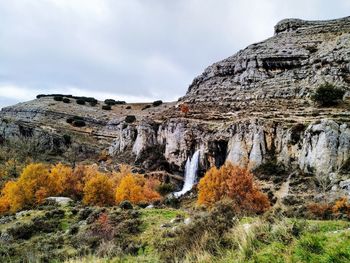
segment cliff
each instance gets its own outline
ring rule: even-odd
[[[41,148],[62,154],[76,144],[84,158],[99,155],[103,150],[107,150],[113,161],[131,163],[147,171],[160,170],[181,174],[187,158],[193,154],[195,150],[200,150],[200,166],[201,174],[211,166],[223,164],[227,160],[239,165],[255,169],[265,163],[283,164],[287,171],[297,171],[302,176],[321,175],[332,179],[334,189],[348,188],[348,172],[340,172],[350,157],[350,106],[348,97],[350,88],[350,17],[328,21],[306,21],[295,19],[282,20],[275,27],[275,35],[267,40],[251,45],[232,56],[209,67],[191,83],[186,95],[176,103],[166,103],[160,106],[145,108],[146,104],[115,105],[111,111],[101,110],[101,101],[97,106],[79,105],[74,102],[66,104],[47,97],[5,108],[0,113],[1,121],[2,141],[29,138],[34,138]],[[328,108],[317,107],[310,99],[310,94],[325,80],[345,89],[347,93],[343,103],[336,107]],[[71,116],[80,116],[86,123],[86,127],[74,127],[65,121]],[[188,104],[190,110],[188,114],[181,113],[177,107],[183,103]],[[126,115],[135,115],[137,121],[130,123],[125,120]],[[68,145],[65,139],[67,134],[72,138]]]

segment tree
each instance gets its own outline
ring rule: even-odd
[[[48,196],[55,191],[52,187],[53,184],[49,175],[49,171],[47,166],[41,163],[33,163],[26,166],[20,176],[17,182],[22,189],[25,199],[26,204],[32,204],[37,202],[36,193],[39,189],[42,193],[44,189]],[[41,196],[40,198],[42,198],[42,194]]]
[[[40,203],[48,196],[53,193],[52,188],[52,182],[49,177],[49,172],[46,165],[39,163],[33,163],[26,166],[23,170],[18,180],[16,181],[10,181],[6,183],[1,192],[0,204],[0,208],[1,212],[9,211],[14,212],[19,210],[23,208],[24,206],[29,205],[36,203]]]
[[[15,181],[8,181],[5,185],[1,192],[0,205],[0,213],[3,213],[8,211],[15,212],[23,208],[25,204],[25,198],[23,190],[19,184]]]
[[[312,94],[311,99],[319,104],[326,107],[337,105],[340,100],[342,100],[345,93],[345,90],[341,89],[337,87],[333,84],[327,82],[319,86],[314,94]]]
[[[108,176],[103,174],[99,172],[97,172],[94,177],[91,177],[86,183],[84,188],[84,192],[83,203],[86,204],[101,206],[106,206],[113,205],[114,203],[114,191],[112,183]]]
[[[66,189],[72,187],[72,182],[71,178],[73,177],[73,171],[71,167],[61,164],[63,163],[59,163],[51,167],[49,176],[50,178],[49,182],[52,183],[50,187],[53,193],[57,195],[68,195],[70,194],[66,192]]]
[[[253,175],[246,169],[235,166],[230,163],[227,163],[219,169],[215,167],[211,168],[200,181],[198,187],[199,190],[197,203],[210,207],[217,202],[223,199],[228,198],[233,201],[234,207],[236,213],[260,213],[265,211],[270,207],[268,197],[259,190],[254,184]]]
[[[140,184],[140,180],[137,180],[132,174],[128,174],[122,179],[118,188],[117,187],[116,196],[116,202],[119,203],[125,200],[129,200],[131,202],[135,204],[145,201],[145,199],[143,195],[143,188]]]

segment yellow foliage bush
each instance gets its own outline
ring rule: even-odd
[[[122,178],[119,186],[118,187],[116,193],[116,202],[119,203],[125,200],[127,200],[131,202],[136,204],[145,201],[145,199],[143,195],[142,194],[142,187],[140,184],[140,180],[138,180],[131,174],[130,174]]]
[[[155,190],[160,183],[157,179],[148,179],[146,180],[143,176],[139,175],[134,175],[130,173],[124,177],[122,179],[116,191],[116,202],[119,203],[125,200],[132,202],[130,203],[138,204],[144,202],[151,202],[156,201],[161,199],[161,196]]]
[[[114,196],[114,191],[112,182],[108,177],[108,176],[98,172],[94,176],[89,178],[85,185],[84,190],[84,194],[83,203],[85,204],[103,206],[107,206],[112,205],[115,203]]]
[[[23,170],[17,182],[23,191],[25,202],[28,204],[32,204],[40,201],[36,199],[36,192],[40,190],[42,193],[44,189],[47,195],[53,192],[52,183],[50,179],[49,174],[48,166],[44,164],[40,163],[33,163],[26,166]]]
[[[119,172],[103,173],[99,172],[97,165],[78,165],[73,169],[69,166],[60,163],[50,166],[40,163],[31,163],[25,167],[17,180],[9,181],[5,183],[0,195],[0,213],[11,212],[15,212],[25,207],[36,204],[40,204],[49,196],[64,196],[79,200],[83,199],[83,204],[103,206],[108,206],[127,199],[133,203],[139,203],[144,201],[151,202],[161,199],[161,196],[154,190],[159,186],[160,182],[155,179],[146,179],[141,175],[132,173],[129,166],[122,165]]]
[[[51,188],[53,193],[56,195],[65,195],[67,188],[74,187],[75,182],[71,179],[75,178],[73,176],[73,170],[71,167],[61,164],[63,163],[59,163],[51,167],[49,176],[50,180],[48,181],[52,184],[49,187]]]

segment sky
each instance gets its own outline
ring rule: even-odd
[[[273,35],[273,27],[279,21],[285,18],[297,18],[314,20],[339,18],[350,15],[350,0],[177,0],[0,0],[0,108],[23,101],[34,99],[37,94],[46,94],[57,93],[81,96],[92,96],[98,99],[112,98],[132,102],[140,102],[157,100],[172,101],[184,95],[193,78],[202,73],[206,67],[237,52],[250,44],[261,41]]]

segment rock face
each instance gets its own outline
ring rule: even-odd
[[[262,42],[251,45],[234,55],[207,68],[190,86],[186,95],[177,103],[165,103],[157,107],[150,107],[140,104],[117,105],[110,111],[101,110],[101,102],[95,107],[72,104],[67,107],[61,102],[56,102],[49,98],[43,98],[3,109],[0,114],[2,120],[0,127],[2,141],[27,137],[39,138],[40,143],[47,147],[59,141],[59,147],[63,152],[65,148],[61,142],[64,134],[72,134],[72,141],[99,151],[106,148],[114,160],[126,161],[125,156],[145,169],[154,170],[159,169],[158,162],[172,173],[183,174],[185,162],[196,150],[200,150],[200,174],[213,165],[220,166],[226,161],[253,169],[268,161],[273,160],[289,168],[298,170],[302,173],[324,174],[337,173],[350,157],[350,116],[348,99],[335,108],[316,108],[307,97],[319,84],[329,81],[349,91],[350,77],[350,17],[342,19],[327,21],[305,21],[294,19],[283,20],[276,25],[274,36]],[[74,115],[81,116],[87,124],[84,128],[78,128],[66,123],[66,118]],[[190,109],[188,114],[180,113],[177,107],[179,103],[187,103]],[[126,115],[136,115],[136,121],[132,123],[125,122]]]
[[[182,100],[188,102],[225,102],[278,98],[304,98],[316,87],[325,81],[332,82],[349,90],[350,78],[350,17],[328,21],[305,21],[297,19],[287,19],[280,22],[275,26],[275,36],[259,43],[251,45],[232,56],[210,66],[199,76],[191,84],[186,95]]]
[[[348,124],[339,124],[332,120],[326,120],[318,121],[307,126],[296,124],[290,128],[281,123],[260,121],[255,119],[243,122],[231,124],[226,127],[220,127],[214,132],[208,132],[209,128],[202,124],[189,123],[176,119],[159,126],[158,131],[140,126],[136,128],[143,131],[137,135],[136,140],[131,140],[127,143],[133,146],[136,156],[142,152],[140,145],[145,149],[160,145],[165,149],[163,154],[166,160],[174,166],[181,168],[189,156],[196,150],[200,150],[200,161],[202,169],[205,170],[214,165],[221,165],[226,161],[230,161],[235,164],[253,169],[257,167],[267,160],[273,158],[288,167],[296,167],[307,173],[330,173],[339,170],[350,156],[350,128]],[[113,144],[110,149],[117,154],[122,151],[116,152]]]

